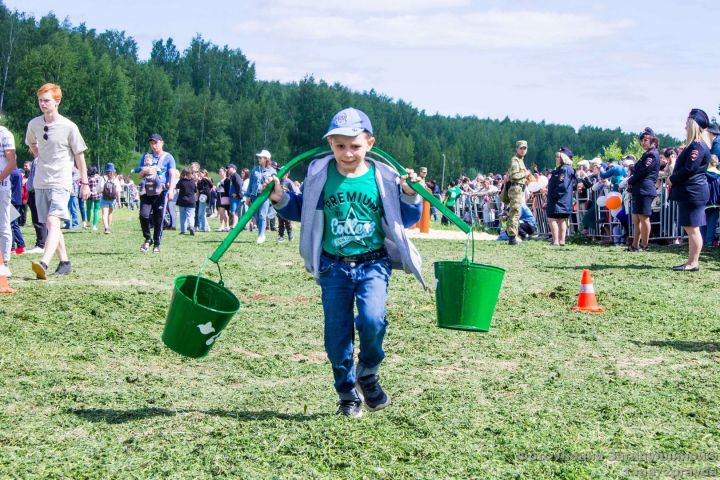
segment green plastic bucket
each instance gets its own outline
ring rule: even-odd
[[[240,308],[240,302],[232,292],[223,286],[222,280],[218,283],[203,277],[192,275],[177,276],[174,283],[175,287],[162,337],[163,342],[172,350],[182,355],[194,358],[198,358],[206,356],[218,338],[225,327]]]
[[[434,263],[434,270],[436,281],[436,294],[437,326],[441,328],[485,332],[489,331],[492,318],[499,294],[505,270],[499,267],[471,262],[466,259],[459,261],[440,261]]]

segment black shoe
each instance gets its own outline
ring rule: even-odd
[[[516,237],[514,236],[509,236],[508,243],[510,245],[518,245],[518,242]]]
[[[383,390],[379,383],[377,374],[371,374],[358,379],[356,384],[356,388],[361,396],[361,398],[365,403],[369,411],[375,411],[380,410],[388,406],[391,402],[390,398]]]
[[[635,247],[631,245],[626,248],[626,251],[631,252],[640,252],[641,250],[641,248],[639,247]]]
[[[33,272],[35,273],[38,280],[47,280],[47,272],[48,266],[42,261],[38,262],[34,260],[31,265]]]
[[[690,268],[685,264],[682,265],[677,265],[672,267],[672,270],[676,271],[680,271],[695,272],[700,270],[699,266],[692,267]]]
[[[359,400],[338,400],[338,408],[336,414],[350,417],[359,418],[362,416],[362,408],[361,410],[362,402]]]
[[[191,228],[190,230],[189,228],[190,235],[193,236],[195,235],[195,230]]]
[[[53,275],[66,275],[72,272],[71,262],[67,261],[63,262],[61,261],[58,266]]]

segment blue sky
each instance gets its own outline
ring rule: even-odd
[[[691,107],[703,108],[712,116],[718,116],[720,73],[717,33],[720,28],[720,3],[706,0],[636,2],[608,1],[571,2],[567,1],[365,0],[350,11],[344,2],[317,0],[220,1],[139,1],[103,2],[83,0],[4,1],[8,8],[21,10],[38,17],[50,11],[76,25],[84,21],[89,28],[124,30],[139,43],[141,61],[148,58],[153,39],[172,37],[181,50],[197,32],[213,43],[241,49],[256,66],[258,78],[286,82],[299,80],[308,73],[331,83],[337,81],[359,91],[372,89],[396,99],[401,98],[429,114],[462,115],[495,118],[525,119],[578,126],[591,125],[640,132],[645,126],[684,139],[684,121]]]

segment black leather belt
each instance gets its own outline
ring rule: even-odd
[[[322,255],[323,255],[330,259],[343,262],[350,263],[361,263],[369,261],[377,260],[388,256],[387,250],[383,246],[383,248],[360,255],[352,256],[340,256],[332,255],[326,252],[327,251],[322,251]]]

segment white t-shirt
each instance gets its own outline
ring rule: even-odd
[[[0,126],[0,173],[6,168],[8,159],[5,156],[5,150],[15,150],[15,144],[13,135],[7,128]],[[0,190],[6,191],[11,189],[11,182],[9,176],[4,180],[0,181]]]
[[[25,142],[28,146],[37,145],[39,154],[34,181],[34,189],[63,188],[72,191],[72,168],[75,154],[84,152],[87,148],[76,124],[59,114],[54,122],[47,125],[42,115],[31,120],[28,125]],[[44,139],[46,132],[48,139]],[[43,130],[48,126],[48,131]]]

